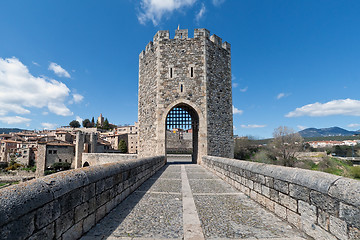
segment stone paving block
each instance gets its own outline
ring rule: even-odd
[[[225,195],[202,195],[194,196],[195,203],[198,210],[200,220],[202,224],[203,230],[206,238],[211,239],[267,239],[288,238],[301,236],[302,235],[277,217],[246,197],[247,196],[241,194],[236,196],[232,195],[227,196]]]
[[[218,179],[212,180],[190,180],[189,178],[189,182],[193,193],[229,193],[236,192],[236,189],[227,184],[227,185],[224,186],[221,181],[217,180]]]
[[[330,232],[336,236],[338,238],[342,240],[348,240],[347,230],[347,226],[346,222],[338,218],[331,216],[330,217],[330,221],[329,228]]]

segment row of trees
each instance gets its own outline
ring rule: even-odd
[[[103,124],[101,124],[97,121],[95,125],[94,117],[93,116],[91,121],[88,119],[84,119],[82,122],[82,126],[86,128],[92,128],[94,127],[106,130],[112,129],[117,126],[110,124],[107,118],[104,120]],[[74,128],[78,128],[81,126],[79,121],[75,120],[74,120],[69,123],[69,126]]]
[[[291,167],[294,166],[297,154],[303,149],[304,145],[304,140],[299,133],[297,133],[292,129],[285,126],[280,126],[274,130],[273,135],[273,140],[267,146],[259,147],[254,140],[248,137],[239,139],[235,142],[235,158],[242,159],[261,158],[261,161],[264,162],[272,163],[276,161],[282,165]]]

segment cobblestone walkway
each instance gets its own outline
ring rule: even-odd
[[[273,240],[288,239],[300,240],[305,239],[303,235],[291,226],[263,208],[255,202],[210,172],[198,165],[181,163],[183,164],[168,164],[135,191],[84,236],[81,240],[106,239],[208,239],[269,239]]]

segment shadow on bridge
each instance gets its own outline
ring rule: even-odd
[[[193,164],[191,158],[183,159],[175,158],[170,158],[165,166],[164,166],[126,198],[85,235],[80,239],[84,240],[105,239],[112,236],[119,237],[141,237],[152,234],[152,230],[148,228],[155,222],[161,222],[161,217],[168,214],[167,212],[169,207],[173,209],[182,209],[181,200],[181,174],[179,164]],[[175,236],[166,236],[172,238],[182,235],[182,224],[180,224],[179,229],[169,229]],[[175,204],[164,198],[168,193],[178,198]],[[174,218],[177,219],[181,216],[182,212],[173,215],[180,215]],[[165,225],[154,228],[169,228]],[[173,219],[172,213],[168,217]],[[149,226],[145,226],[145,223],[149,223]],[[169,181],[163,182],[164,178]],[[164,190],[164,187],[171,191]],[[171,189],[177,189],[172,192]],[[175,186],[170,186],[172,184]]]

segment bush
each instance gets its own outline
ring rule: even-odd
[[[360,166],[354,166],[350,168],[350,173],[353,178],[360,179]]]
[[[58,171],[69,170],[71,166],[71,163],[63,162],[57,162],[53,164],[52,163],[52,167],[51,165],[52,169],[54,169],[56,171]]]
[[[13,163],[15,164],[10,164],[5,170],[9,171],[10,170],[16,170],[21,167],[24,166],[18,163]]]

